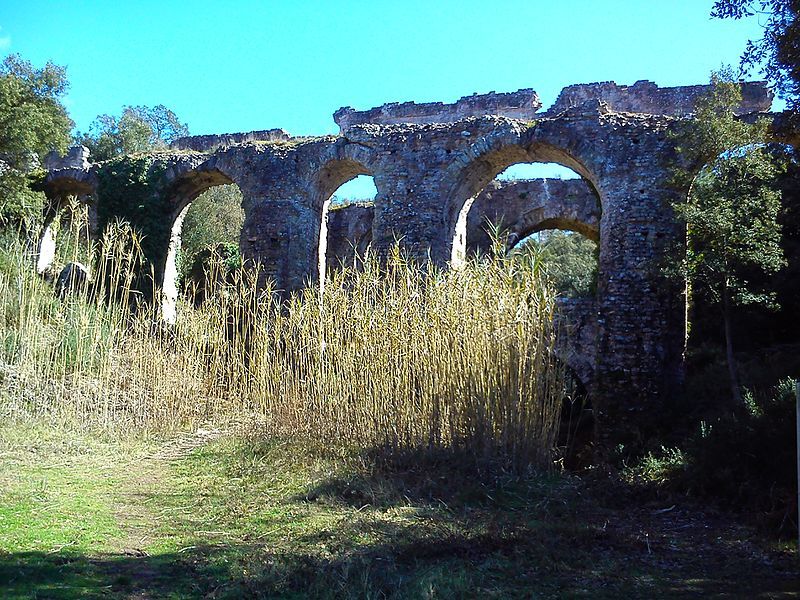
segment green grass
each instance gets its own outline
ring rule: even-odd
[[[682,506],[662,513],[663,504],[649,505],[622,486],[602,478],[485,476],[454,467],[463,463],[453,456],[402,456],[390,463],[380,454],[332,450],[293,440],[267,440],[250,434],[190,436],[164,441],[83,434],[68,430],[16,424],[0,426],[0,598],[418,598],[685,597],[712,592],[765,597],[797,597],[797,563],[787,553],[754,543],[751,531],[727,517]]]

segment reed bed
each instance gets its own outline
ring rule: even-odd
[[[202,304],[182,303],[176,326],[165,326],[153,304],[139,302],[132,274],[142,267],[136,236],[123,223],[107,230],[103,240],[88,252],[96,273],[83,290],[58,301],[51,286],[32,273],[21,245],[5,244],[0,275],[2,393],[0,415],[9,418],[43,417],[111,428],[165,431],[233,420],[258,423],[271,434],[301,436],[323,444],[389,452],[455,452],[479,461],[498,461],[519,470],[551,464],[565,379],[562,367],[553,357],[555,296],[546,282],[538,257],[484,259],[459,270],[444,271],[408,263],[398,251],[382,263],[369,255],[358,268],[339,271],[320,285],[279,301],[271,288],[257,288],[257,268],[246,268],[224,277],[220,261],[212,265]]]

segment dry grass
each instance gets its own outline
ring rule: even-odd
[[[551,464],[564,378],[563,370],[552,357],[554,296],[545,282],[535,255],[522,263],[502,258],[477,262],[462,270],[444,272],[407,263],[398,252],[382,265],[370,257],[358,269],[339,272],[320,289],[309,289],[280,304],[269,289],[257,289],[255,269],[243,269],[230,280],[212,273],[206,299],[199,307],[183,305],[177,326],[163,326],[154,307],[139,303],[132,274],[140,268],[141,255],[135,235],[124,225],[117,225],[89,253],[95,272],[91,285],[62,303],[54,298],[51,287],[31,273],[19,243],[3,250],[0,286],[3,386],[0,414],[8,418],[37,418],[95,424],[107,428],[170,431],[210,421],[257,420],[271,433],[298,435],[331,445],[353,445],[367,450],[456,452],[478,462],[495,462],[519,470]]]

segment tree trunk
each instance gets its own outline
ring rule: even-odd
[[[723,286],[722,294],[723,304],[723,314],[724,328],[726,347],[726,355],[728,366],[732,397],[737,406],[742,404],[742,397],[739,385],[738,369],[737,368],[733,348],[732,331],[730,309],[730,305],[729,290],[726,282]]]

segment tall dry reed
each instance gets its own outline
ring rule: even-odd
[[[325,444],[394,451],[455,451],[481,461],[500,460],[516,468],[549,464],[557,430],[565,374],[549,350],[555,346],[554,299],[535,255],[521,261],[504,258],[477,261],[460,270],[445,271],[408,264],[397,251],[383,264],[369,256],[358,269],[345,269],[328,279],[323,289],[310,288],[283,303],[276,302],[270,289],[257,289],[255,269],[243,269],[226,278],[219,262],[212,266],[204,301],[199,307],[183,304],[175,327],[162,326],[155,308],[138,302],[131,275],[140,267],[141,255],[135,235],[125,225],[116,225],[91,252],[96,273],[85,291],[58,302],[50,287],[30,272],[20,246],[3,248],[0,285],[3,386],[0,411],[11,417],[37,415],[116,427],[135,427],[163,430],[231,419],[256,419],[274,433],[306,436]]]

